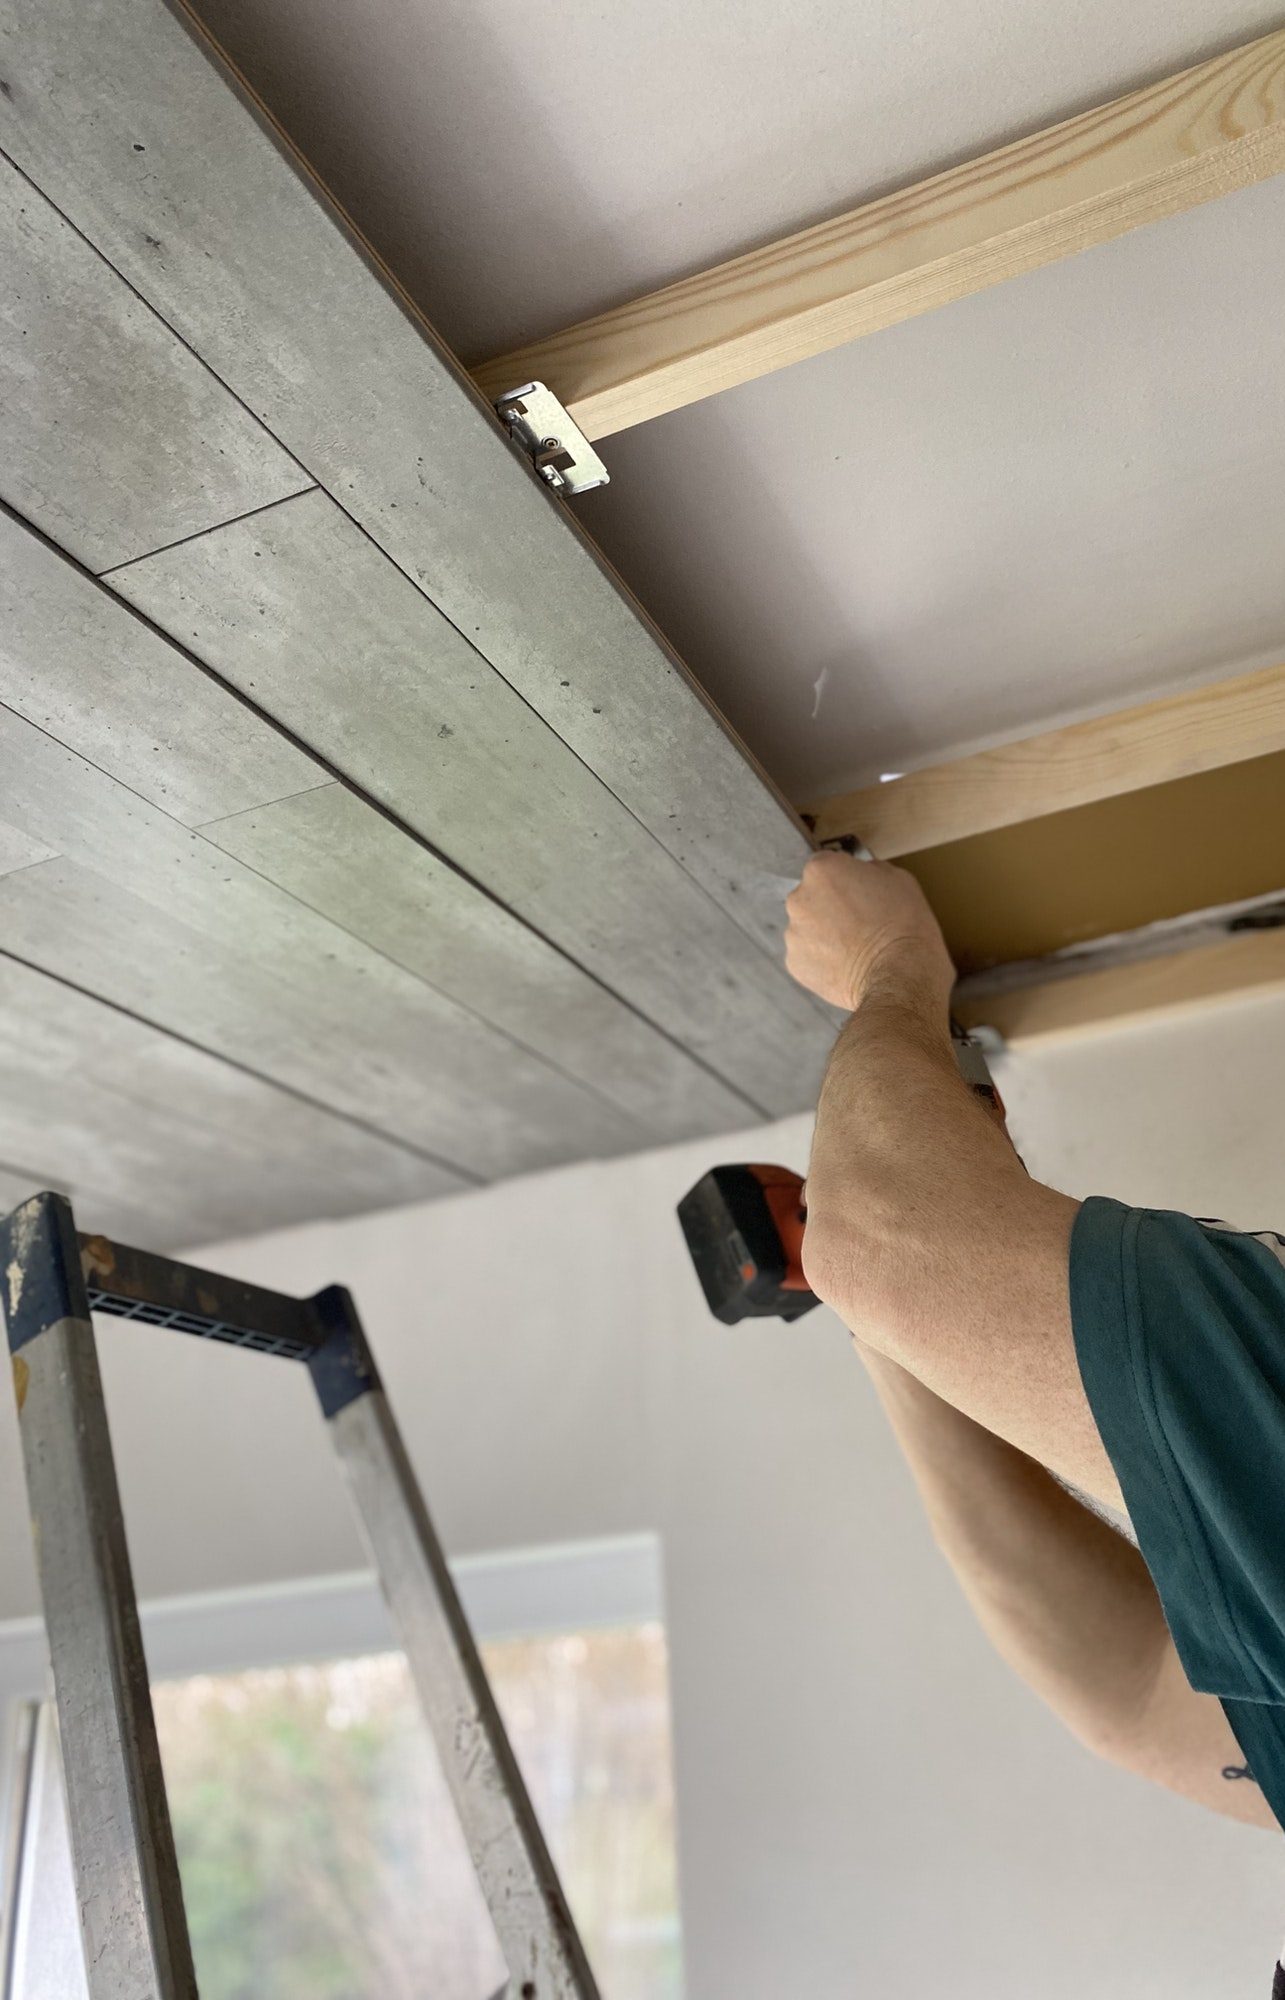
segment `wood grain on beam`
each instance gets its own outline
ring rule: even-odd
[[[819,841],[856,833],[878,856],[889,859],[1149,786],[1285,749],[1285,665],[1278,665],[987,750],[820,801],[806,810]]]
[[[1285,989],[1285,929],[1240,932],[1221,942],[1136,963],[1064,974],[1005,992],[972,996],[964,989],[956,994],[955,1013],[967,1027],[994,1027],[1009,1044],[1024,1044],[1116,1027],[1160,1014],[1206,1007],[1216,1002]]]
[[[924,181],[483,364],[474,377],[490,398],[533,379],[547,382],[590,438],[605,437],[1273,175],[1285,167],[1285,29]]]

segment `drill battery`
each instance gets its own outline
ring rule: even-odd
[[[775,1317],[792,1322],[818,1303],[802,1271],[802,1249],[805,1220],[802,1178],[784,1167],[759,1164],[719,1165],[705,1174],[680,1201],[677,1212],[689,1253],[712,1314],[727,1325],[752,1317]]]

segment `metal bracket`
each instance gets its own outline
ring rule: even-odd
[[[554,394],[542,383],[534,382],[508,392],[496,399],[495,408],[515,444],[529,457],[541,479],[566,498],[609,483],[609,474],[598,454]]]

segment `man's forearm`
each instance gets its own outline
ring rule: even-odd
[[[1028,1178],[1005,1135],[957,1074],[949,1034],[946,985],[911,952],[889,958],[874,972],[836,1046],[819,1104],[807,1192],[808,1222],[804,1251],[809,1280],[865,1344],[899,1362],[941,1397],[1098,1499],[1119,1507],[1119,1487],[1087,1405],[1072,1348],[1068,1288],[1069,1242],[1077,1204]]]
[[[856,1333],[917,1477],[937,1536],[998,1648],[1087,1742],[1136,1773],[1252,1824],[1272,1824],[1269,1808],[1242,1776],[1243,1756],[1216,1696],[1192,1692],[1141,1558],[1044,1470],[1119,1508],[1122,1497],[1080,1379],[1071,1311],[1072,1237],[1079,1206],[1025,1174],[1003,1135],[956,1073],[947,1010],[955,974],[940,930],[914,878],[887,864],[818,853],[787,901],[786,964],[806,988],[852,1014],[836,1048],[822,1095],[808,1184],[804,1266],[810,1285]]]
[[[1169,1640],[1161,1607],[1143,1559],[1130,1543],[1064,1489],[1045,1468],[943,1401],[893,1361],[864,1348],[861,1352],[918,1487],[934,1536],[981,1623],[998,1652],[1080,1738],[1102,1754],[1114,1755],[1135,1737]]]
[[[813,1255],[819,1230],[830,1249],[873,1254],[880,1268],[851,1270],[854,1294],[879,1297],[879,1277],[918,1258],[916,1288],[934,1288],[941,1282],[938,1255],[976,1214],[984,1214],[1012,1191],[1027,1192],[1026,1176],[1006,1135],[959,1074],[950,1034],[947,996],[938,983],[924,979],[909,954],[878,971],[837,1040],[821,1091],[808,1178],[809,1227]],[[859,1331],[867,1345],[883,1345],[878,1323]]]

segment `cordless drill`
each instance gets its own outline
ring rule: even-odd
[[[802,1254],[806,1215],[803,1178],[785,1167],[760,1164],[717,1165],[705,1174],[678,1203],[677,1213],[692,1261],[712,1314],[727,1325],[752,1317],[776,1317],[789,1323],[819,1303],[803,1275]],[[953,1044],[960,1073],[993,1116],[1003,1122],[1003,1107],[979,1045],[952,1021]]]

